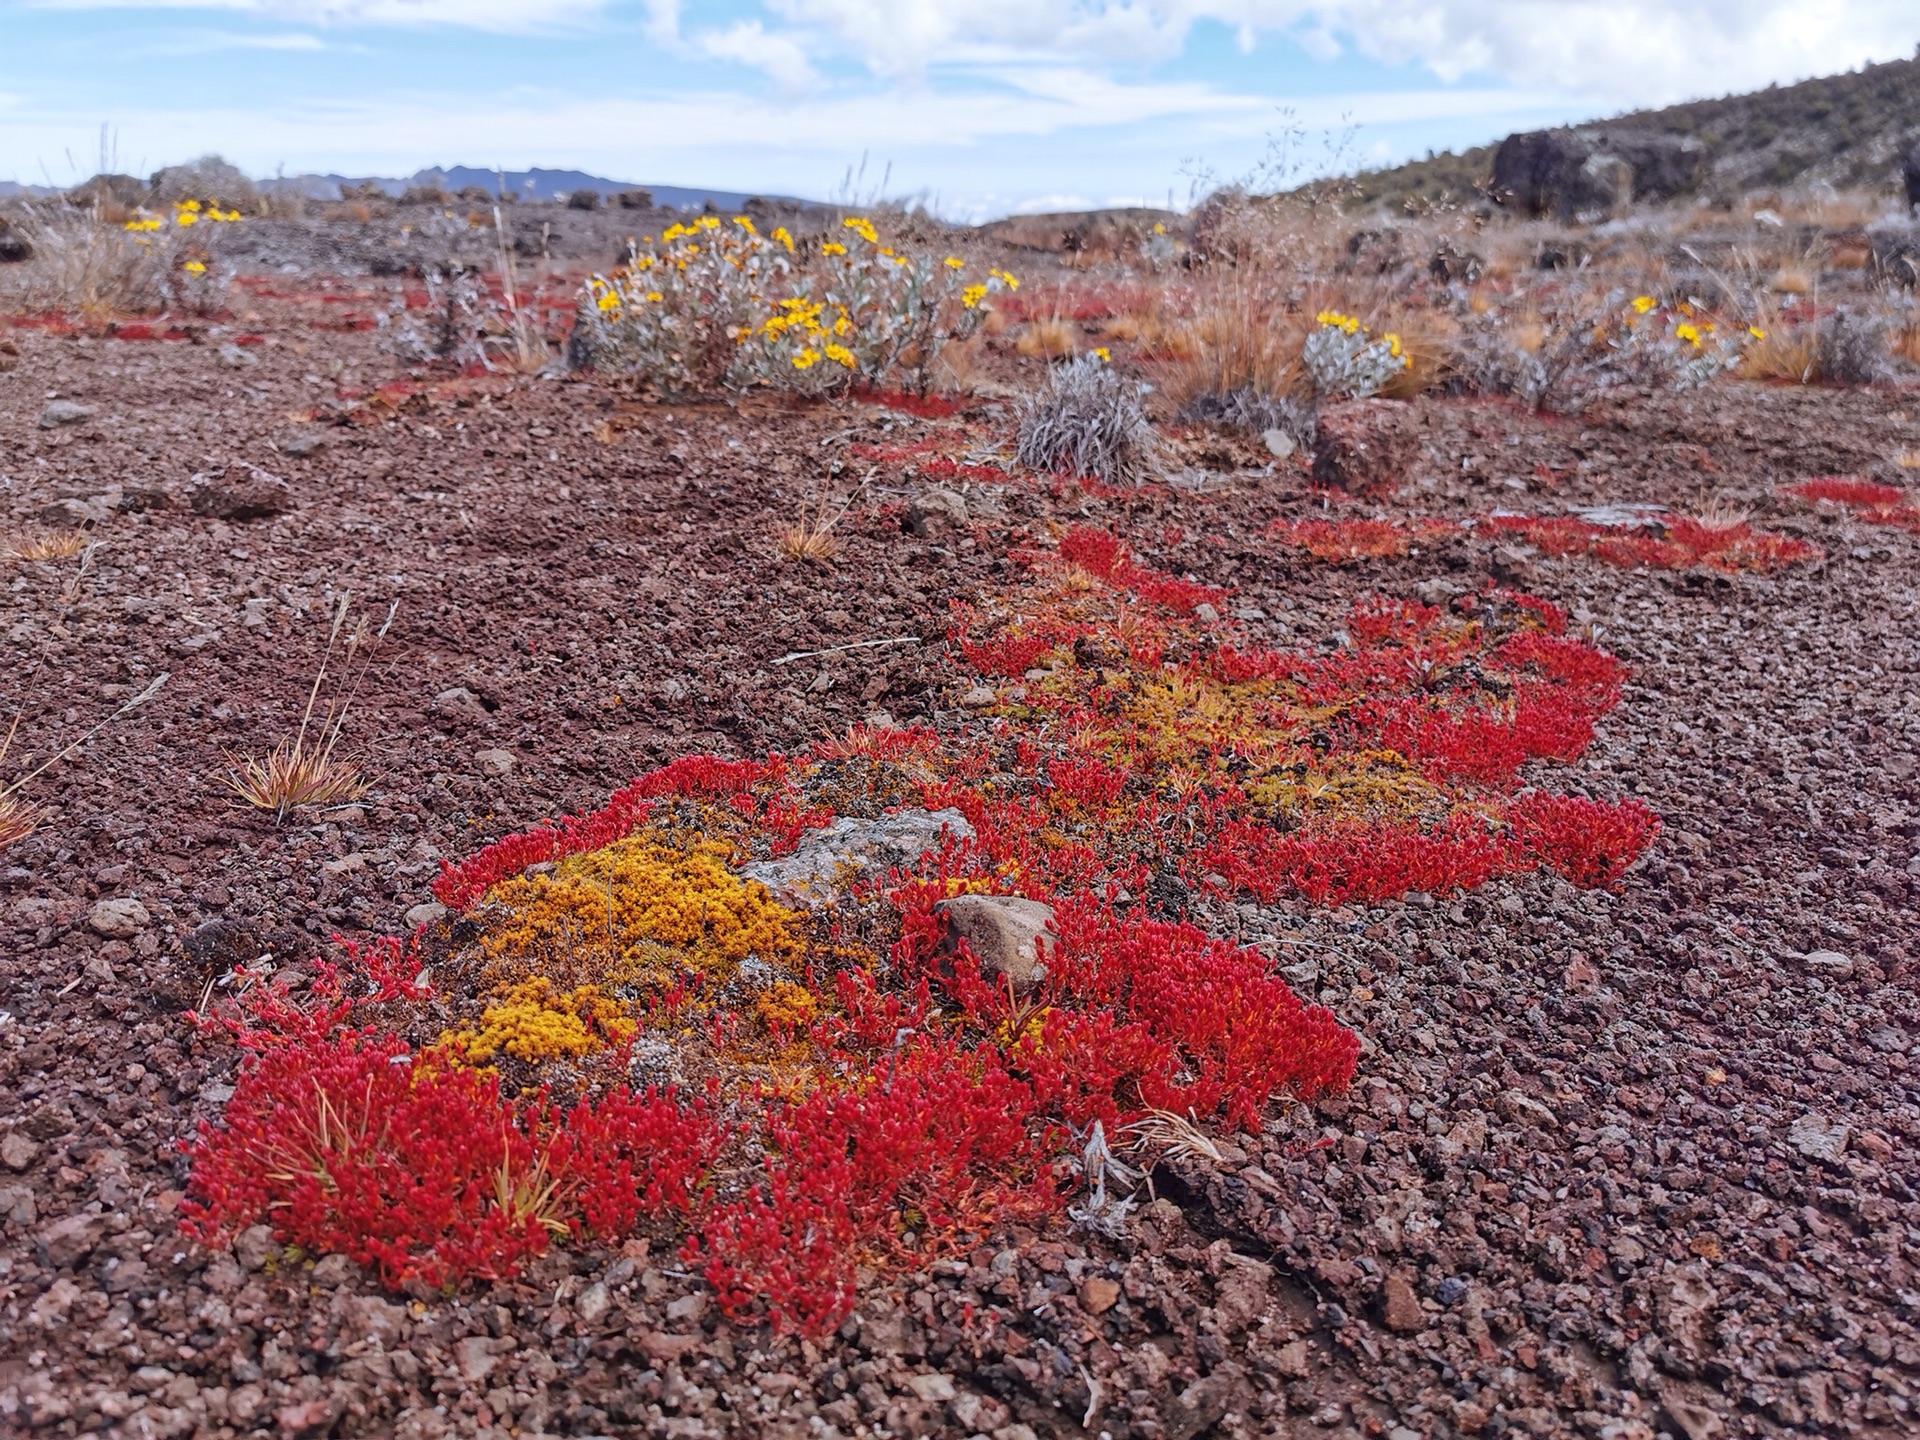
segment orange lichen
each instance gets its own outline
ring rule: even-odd
[[[620,1044],[633,1037],[638,1027],[627,1018],[621,1005],[590,983],[563,994],[545,977],[534,977],[513,986],[483,1011],[478,1027],[444,1032],[438,1045],[454,1063],[483,1064],[502,1053],[527,1062],[586,1055],[609,1044]]]
[[[491,973],[503,978],[531,972],[578,984],[666,986],[690,970],[717,979],[750,955],[777,962],[800,954],[799,916],[771,899],[764,887],[731,872],[732,846],[716,840],[677,845],[657,836],[644,834],[559,861],[552,872],[502,880],[488,891],[481,910],[487,928],[480,944]]]

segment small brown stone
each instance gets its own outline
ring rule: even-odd
[[[1411,1282],[1397,1272],[1386,1276],[1380,1294],[1380,1311],[1382,1323],[1389,1329],[1401,1333],[1414,1333],[1428,1328],[1428,1319]]]
[[[0,1164],[4,1164],[8,1169],[18,1172],[27,1170],[37,1157],[41,1147],[24,1132],[16,1129],[8,1131],[0,1140]]]
[[[1418,452],[1418,418],[1412,407],[1404,402],[1370,399],[1332,405],[1323,409],[1315,424],[1314,479],[1353,493],[1379,493],[1393,490],[1405,483]]]
[[[1079,1298],[1081,1306],[1087,1313],[1096,1315],[1104,1313],[1117,1303],[1120,1293],[1120,1286],[1111,1279],[1094,1276],[1083,1280],[1079,1288]]]
[[[1315,1272],[1324,1283],[1338,1287],[1353,1285],[1360,1279],[1362,1273],[1358,1266],[1349,1261],[1337,1258],[1330,1258],[1316,1263]]]

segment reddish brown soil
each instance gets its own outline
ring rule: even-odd
[[[1260,533],[1269,518],[1310,512],[1304,473],[1222,441],[1190,446],[1216,483],[1108,500],[1034,482],[972,490],[973,536],[928,542],[902,534],[896,509],[919,482],[897,465],[877,465],[830,564],[780,561],[774,533],[826,485],[841,496],[871,467],[849,448],[965,429],[975,445],[1005,434],[1002,411],[928,423],[867,406],[652,408],[586,383],[479,381],[329,420],[335,367],[364,386],[387,377],[370,335],[315,333],[268,312],[257,366],[227,369],[208,345],[20,336],[21,363],[0,378],[0,511],[24,521],[59,499],[111,496],[92,561],[7,565],[0,711],[22,713],[21,746],[56,747],[164,670],[165,689],[32,788],[57,813],[0,865],[0,1433],[375,1435],[1381,1435],[1907,1434],[1920,1421],[1920,1114],[1915,1098],[1920,617],[1913,580],[1920,539],[1773,498],[1778,482],[1877,467],[1920,441],[1920,395],[1727,385],[1560,421],[1475,402],[1422,401],[1425,453],[1396,515],[1634,500],[1732,504],[1825,546],[1828,561],[1763,578],[1626,571],[1460,540],[1408,559],[1335,569],[1287,553]],[[1311,646],[1334,633],[1352,597],[1479,584],[1493,567],[1561,604],[1636,670],[1627,700],[1563,788],[1643,797],[1669,828],[1615,895],[1535,880],[1363,911],[1237,906],[1201,918],[1271,950],[1368,1041],[1352,1094],[1227,1145],[1223,1165],[1167,1165],[1129,1243],[1024,1231],[868,1298],[830,1343],[785,1340],[726,1324],[668,1254],[555,1253],[520,1282],[406,1307],[332,1261],[313,1267],[251,1243],[211,1256],[177,1238],[178,1141],[219,1108],[235,1059],[180,1020],[221,965],[183,942],[213,917],[291,931],[281,947],[403,926],[443,858],[546,815],[590,807],[637,771],[682,753],[789,750],[870,714],[956,724],[962,680],[941,643],[948,603],[989,585],[1020,538],[1068,518],[1112,525],[1156,564],[1224,585],[1253,636]],[[376,781],[365,803],[277,827],[223,794],[224,751],[259,751],[293,726],[340,594],[376,619],[398,609],[348,726]],[[244,460],[287,478],[299,505],[279,519],[222,523],[187,508],[190,478]],[[152,922],[124,940],[94,934],[87,912],[104,897],[139,898]],[[82,425],[36,428],[54,393],[97,408]],[[902,636],[914,641],[776,665],[787,654]],[[302,460],[276,447],[309,432],[329,443]]]

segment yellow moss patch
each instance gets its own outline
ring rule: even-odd
[[[1401,820],[1419,816],[1445,800],[1440,791],[1397,756],[1382,751],[1356,757],[1356,763],[1328,771],[1280,772],[1264,775],[1247,786],[1248,797],[1255,805],[1286,814],[1379,820]]]
[[[631,1038],[638,1028],[625,1016],[620,1005],[592,985],[581,986],[563,995],[545,977],[535,977],[512,987],[498,1002],[484,1009],[478,1028],[445,1032],[438,1043],[463,1063],[482,1064],[501,1053],[529,1062],[584,1055],[609,1043],[617,1044]]]
[[[774,1029],[797,1030],[811,1023],[819,1012],[819,1003],[816,997],[804,987],[790,982],[782,982],[772,985],[760,993],[755,1002],[755,1008],[765,1024]]]
[[[799,915],[773,901],[761,884],[742,879],[727,867],[732,847],[716,840],[677,846],[643,835],[562,862],[553,874],[518,877],[492,887],[480,911],[486,925],[481,947],[492,971],[503,978],[533,972],[580,984],[669,984],[688,967],[717,976],[752,954],[776,963],[799,955],[802,945]]]

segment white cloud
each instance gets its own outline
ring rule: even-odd
[[[219,11],[296,24],[457,27],[500,33],[532,32],[576,25],[605,11],[609,0],[34,0],[34,8],[49,10],[120,10]]]
[[[784,35],[769,34],[759,21],[738,23],[723,31],[702,31],[693,38],[700,51],[709,57],[742,63],[764,72],[789,94],[801,91],[818,78],[804,51],[794,40]]]
[[[1481,72],[1533,88],[1558,88],[1629,104],[1661,103],[1696,95],[1734,91],[1908,55],[1920,37],[1920,14],[1909,0],[1536,0],[766,0],[767,8],[812,42],[832,44],[881,76],[896,77],[936,69],[972,48],[987,47],[1074,60],[1087,65],[1164,60],[1180,53],[1198,22],[1212,20],[1249,35],[1288,35],[1326,59],[1344,43],[1377,60],[1420,63],[1446,81]]]

